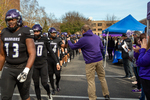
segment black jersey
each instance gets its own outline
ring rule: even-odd
[[[49,52],[49,54],[53,59],[55,62],[58,62],[58,60],[53,51],[52,52],[52,48],[50,44],[50,40],[46,37],[41,36],[41,38],[36,40],[35,39],[36,53],[36,58],[34,64],[35,65],[37,65],[45,63],[45,62],[47,59],[47,52]]]
[[[61,39],[60,38],[56,38],[56,39],[51,40],[50,44],[54,53],[56,54],[57,57],[58,55],[58,51],[63,43]]]
[[[66,37],[61,37],[61,38],[65,45],[68,44],[67,39]]]
[[[72,38],[70,38],[70,40],[72,43],[73,45],[75,42],[73,38]]]
[[[4,46],[3,47],[6,55],[6,59],[5,59],[7,63],[14,64],[20,64],[24,62],[27,62],[29,56],[28,55],[26,43],[26,39],[29,38],[33,38],[34,36],[33,30],[28,27],[21,27],[19,30],[13,33],[8,30],[8,28],[4,28],[1,33],[1,38],[4,44]]]
[[[34,63],[34,65],[37,65],[45,63],[45,62],[47,59],[47,49],[49,45],[49,39],[48,41],[47,37],[45,37],[41,36],[41,38],[36,40],[34,40],[34,41],[36,48],[36,57]]]

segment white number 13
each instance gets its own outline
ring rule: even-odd
[[[11,56],[14,58],[20,57],[19,56],[19,45],[17,43],[13,43],[13,47],[14,47],[13,51],[16,53]],[[5,43],[6,51],[8,57],[9,55],[9,43]]]

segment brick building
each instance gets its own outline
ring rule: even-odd
[[[109,21],[101,20],[99,21],[92,21],[92,30],[94,34],[98,35],[102,34],[102,30],[103,30],[117,22],[119,21]]]
[[[98,20],[100,21],[91,21],[92,23],[92,29],[93,33],[97,35],[101,35],[102,34],[102,30],[106,29],[107,28],[115,23],[119,21],[120,20],[116,21],[111,22],[113,21]],[[147,25],[147,19],[145,18],[139,21],[139,22],[145,25]]]
[[[139,21],[139,22],[145,25],[147,25],[147,19],[146,18]]]

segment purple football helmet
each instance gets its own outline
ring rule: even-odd
[[[68,35],[67,32],[62,32],[61,35],[67,36]]]
[[[34,35],[34,39],[37,40],[40,36],[41,38],[42,32],[42,28],[40,24],[35,24],[32,28],[32,30],[35,32],[39,32],[37,31],[41,32],[37,35]]]
[[[60,35],[59,31],[58,33],[57,31],[57,35]]]
[[[42,32],[42,28],[40,24],[35,24],[32,28],[33,31],[38,31]]]
[[[6,14],[5,19],[7,26],[9,26],[7,22],[8,20],[13,19],[17,19],[17,25],[20,26],[23,24],[22,21],[22,17],[20,12],[16,9],[12,9],[8,10],[8,12]]]
[[[52,28],[49,28],[48,33],[48,37],[52,37],[53,39],[57,37],[57,31],[54,27],[50,27]],[[51,33],[56,33],[56,35],[54,36],[51,35]]]

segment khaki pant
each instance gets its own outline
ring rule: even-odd
[[[89,100],[96,100],[97,97],[96,94],[95,79],[95,71],[96,71],[101,84],[103,96],[109,95],[109,93],[107,83],[105,77],[105,71],[103,67],[103,60],[100,61],[88,64],[86,64],[85,68],[86,72],[86,76],[88,84],[88,92]]]

